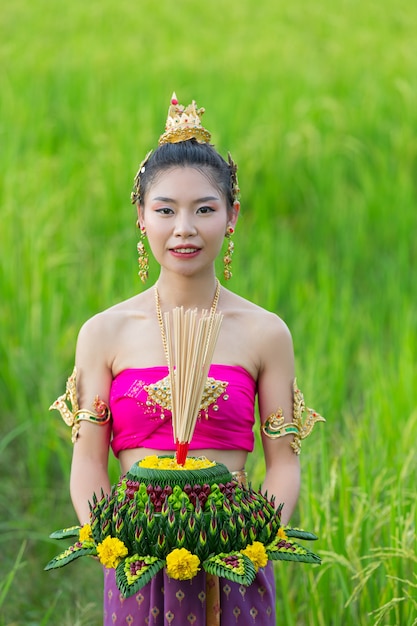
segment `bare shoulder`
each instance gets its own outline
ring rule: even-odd
[[[258,305],[231,292],[225,290],[221,308],[224,315],[223,327],[225,342],[228,348],[228,358],[244,365],[253,375],[256,380],[263,372],[283,363],[291,363],[293,358],[293,347],[291,334],[287,325],[278,315],[265,309]]]
[[[255,333],[257,340],[267,345],[278,342],[292,343],[291,333],[287,325],[283,319],[276,314],[232,292],[226,291],[225,299],[226,303],[225,311],[226,315],[233,317],[239,318],[239,322],[243,324],[244,328],[249,331],[251,335]]]
[[[127,321],[134,318],[144,318],[148,315],[149,305],[149,297],[148,292],[144,292],[131,298],[116,304],[96,314],[87,320],[82,326],[79,332],[78,339],[78,344],[86,343],[90,348],[95,346],[102,351],[107,345],[112,344],[120,331],[126,324]]]

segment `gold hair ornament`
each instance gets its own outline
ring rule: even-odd
[[[205,110],[203,107],[198,108],[194,99],[188,106],[180,105],[174,91],[172,96],[170,105],[168,112],[164,133],[159,137],[158,146],[168,143],[177,143],[193,139],[200,143],[210,143],[211,133],[201,125],[201,118]],[[145,172],[146,164],[150,157],[153,151],[151,150],[146,156],[140,165],[134,180],[134,186],[131,195],[131,200],[132,204],[137,204],[141,202],[140,181],[141,175]],[[232,195],[234,202],[238,200],[240,190],[239,188],[237,174],[237,165],[233,160],[230,153],[228,153],[228,162],[230,170]]]
[[[231,155],[228,151],[228,163],[230,168],[231,176],[231,183],[233,199],[236,202],[239,198],[240,190],[238,182],[237,171],[238,168]]]
[[[102,425],[107,424],[110,420],[111,416],[109,406],[96,395],[93,405],[95,412],[90,411],[86,409],[80,409],[78,405],[76,386],[76,367],[66,382],[66,390],[64,394],[58,397],[55,401],[49,408],[49,410],[58,410],[65,423],[72,428],[72,434],[71,438],[73,444],[79,438],[80,421],[88,421],[95,424]]]
[[[195,100],[186,107],[180,105],[174,91],[172,96],[165,127],[165,131],[161,136],[157,145],[162,145],[166,143],[176,143],[189,140],[194,139],[200,143],[209,143],[212,135],[201,125],[201,118],[205,110],[204,108],[197,108]]]
[[[301,391],[299,390],[295,378],[293,386],[294,397],[293,402],[293,421],[285,423],[282,409],[280,408],[274,413],[270,414],[261,426],[261,430],[268,438],[277,439],[287,435],[293,435],[294,439],[290,444],[296,454],[300,454],[301,446],[301,440],[305,439],[311,432],[316,422],[324,422],[326,421],[322,416],[312,409],[305,406],[304,397]],[[307,408],[307,416],[303,422],[302,416]]]
[[[134,187],[131,193],[131,200],[132,204],[138,204],[140,201],[140,176],[145,172],[145,168],[146,164],[150,157],[153,151],[151,149],[147,154],[143,160],[140,165],[137,173],[134,179]]]

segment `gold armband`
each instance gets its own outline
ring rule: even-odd
[[[100,425],[108,424],[111,416],[109,406],[96,395],[93,405],[94,411],[79,408],[78,403],[76,389],[76,367],[66,382],[66,390],[64,394],[58,397],[56,401],[49,407],[49,410],[58,410],[65,423],[72,428],[72,434],[71,438],[73,444],[79,436],[80,421],[88,421]]]
[[[326,422],[324,418],[312,409],[305,406],[304,398],[302,392],[298,389],[295,378],[293,386],[293,421],[285,423],[285,419],[281,407],[274,413],[270,414],[261,426],[261,430],[268,438],[277,439],[287,435],[294,435],[294,440],[290,444],[296,454],[300,454],[301,446],[301,440],[306,438],[311,432],[316,422]],[[302,416],[307,408],[307,417],[303,423]]]

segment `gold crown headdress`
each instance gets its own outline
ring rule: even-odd
[[[201,143],[209,143],[212,135],[201,125],[201,116],[205,113],[205,108],[197,108],[195,100],[186,107],[180,105],[174,91],[172,96],[167,118],[165,129],[159,140],[158,145],[166,143],[176,143],[190,139],[194,139]]]
[[[205,110],[204,108],[198,108],[194,100],[187,106],[180,105],[174,91],[172,96],[165,127],[165,132],[159,137],[158,146],[168,143],[177,143],[193,139],[200,143],[210,144],[211,133],[201,125],[201,118]],[[140,177],[145,171],[146,164],[152,153],[151,150],[142,162],[136,175],[134,181],[134,188],[131,194],[132,205],[140,201]],[[228,152],[228,162],[231,173],[231,179],[232,193],[234,200],[238,200],[239,189],[237,177],[237,166]]]

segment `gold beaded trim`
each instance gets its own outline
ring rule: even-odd
[[[164,410],[171,411],[172,409],[171,398],[170,377],[167,377],[149,385],[143,386],[148,395],[147,406],[161,406],[161,419],[165,418]],[[214,403],[213,410],[216,411],[220,408],[215,403],[218,398],[223,395],[223,400],[227,401],[229,397],[225,392],[229,382],[220,381],[208,376],[205,386],[202,397],[200,408],[200,415],[203,411],[206,419],[208,418],[208,407]]]

